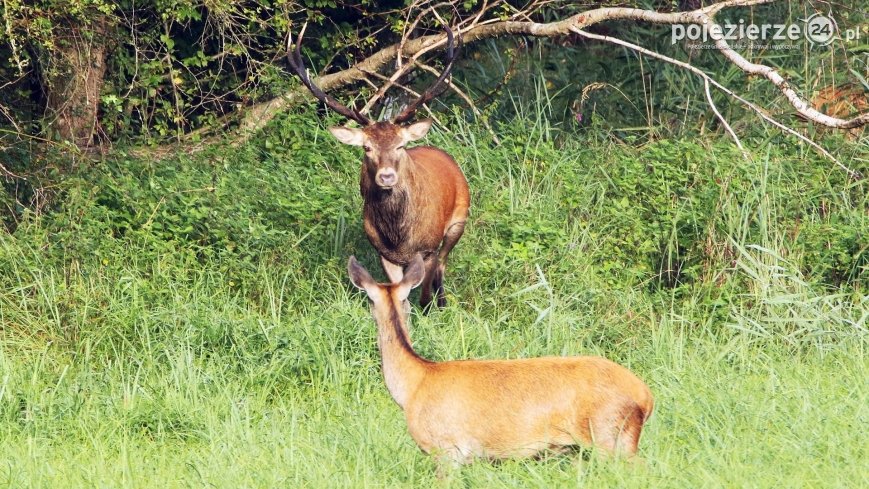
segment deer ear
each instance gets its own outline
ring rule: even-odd
[[[378,284],[371,276],[363,266],[358,263],[354,256],[351,256],[348,261],[348,271],[350,279],[354,286],[367,292],[370,298],[372,294],[368,291],[372,288]]]
[[[364,133],[361,129],[353,128],[349,128],[341,126],[335,126],[328,129],[332,135],[342,143],[354,146],[362,146],[364,142]]]
[[[402,280],[398,285],[398,293],[400,301],[406,300],[410,293],[410,291],[420,285],[425,277],[425,268],[422,256],[418,253],[405,270]]]
[[[431,128],[432,124],[432,119],[425,119],[425,120],[415,123],[403,128],[404,139],[408,142],[417,140],[423,138]]]

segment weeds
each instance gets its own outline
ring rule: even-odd
[[[53,212],[23,220],[14,235],[0,234],[0,456],[6,485],[292,487],[416,487],[434,483],[434,463],[417,449],[382,383],[374,329],[364,298],[349,287],[343,265],[351,252],[373,268],[377,261],[360,228],[357,155],[325,136],[324,126],[308,115],[293,114],[249,146],[192,159],[183,156],[159,163],[120,157],[86,169],[64,186],[62,204]],[[787,479],[792,486],[866,485],[866,473],[856,461],[869,457],[860,427],[869,419],[867,342],[866,189],[785,146],[768,145],[748,164],[728,143],[663,140],[636,147],[551,127],[547,111],[534,110],[497,126],[502,145],[489,144],[491,136],[456,119],[449,135],[435,131],[430,141],[455,155],[470,179],[473,206],[468,231],[451,256],[450,307],[427,316],[413,313],[413,345],[428,358],[512,358],[542,355],[603,354],[630,367],[653,388],[658,406],[640,445],[646,466],[628,469],[623,462],[590,456],[467,466],[457,481],[467,487],[588,485],[630,487],[771,486]]]

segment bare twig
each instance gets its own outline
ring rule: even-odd
[[[705,93],[710,107],[725,129],[731,136],[737,146],[741,151],[746,160],[751,160],[751,156],[744,148],[740,140],[727,121],[718,110],[715,104],[710,91],[710,84],[709,79],[704,77],[703,77]]]
[[[393,83],[393,86],[407,92],[414,97],[418,97],[421,95],[414,90],[401,84],[397,83]],[[389,78],[376,72],[368,73],[368,75],[372,76],[382,81],[387,82],[390,80]],[[374,84],[371,85],[374,86]]]
[[[16,174],[7,169],[1,162],[0,165],[0,171],[4,176],[13,178],[18,179],[22,179],[26,180],[26,177]]]
[[[612,37],[593,34],[577,29],[573,29],[574,32],[584,37],[620,45],[654,58],[679,66],[701,77],[707,82],[740,102],[758,114],[765,120],[782,130],[794,136],[810,145],[845,171],[854,179],[862,179],[862,174],[846,166],[834,156],[812,140],[772,118],[764,110],[730,90],[695,66],[660,54],[637,45]]]
[[[465,101],[489,133],[493,141],[496,145],[500,145],[501,141],[497,136],[493,129],[481,112],[470,97],[454,83],[450,80],[448,80],[444,83],[457,94],[461,98]],[[420,63],[418,67],[433,74],[438,75],[438,71],[431,67]]]
[[[575,29],[582,29],[606,20],[634,20],[662,24],[709,24],[716,13],[727,7],[742,7],[770,3],[778,0],[725,0],[694,11],[665,13],[633,8],[600,8],[576,14],[566,19],[549,23],[539,23],[531,21],[482,21],[455,29],[465,43],[507,35],[529,35],[539,37],[552,37],[565,35]],[[398,55],[399,51],[416,61],[422,53],[443,48],[446,44],[446,35],[440,34],[413,39],[386,47],[352,67],[342,71],[320,77],[319,84],[325,90],[333,90],[357,82],[368,72],[378,71]],[[779,79],[780,75],[771,68],[749,63],[727,46],[723,53],[742,68],[756,71],[769,79],[784,92],[791,104],[807,118],[821,124],[842,128],[855,127],[869,123],[869,114],[864,114],[847,121],[823,115],[811,108]],[[242,131],[253,131],[261,127],[288,106],[299,102],[306,95],[303,91],[293,90],[277,98],[251,107],[242,121],[241,126]],[[414,63],[406,63],[389,79],[396,80],[407,72],[403,69]],[[368,108],[374,104],[369,100]],[[375,95],[375,101],[381,96]]]
[[[722,36],[723,29],[709,29],[710,35],[715,41],[718,51],[744,72],[750,75],[757,75],[765,77],[777,87],[785,96],[791,105],[805,118],[831,128],[844,129],[850,129],[869,124],[869,112],[858,115],[850,119],[842,119],[826,115],[813,108],[809,103],[799,96],[782,75],[773,68],[769,66],[750,62],[740,54],[730,47],[728,43]],[[707,25],[717,25],[713,21],[711,16],[706,16],[703,23]]]

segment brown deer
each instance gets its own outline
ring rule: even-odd
[[[418,256],[407,268],[401,281],[393,284],[378,284],[353,256],[349,259],[348,270],[352,283],[367,293],[378,331],[378,341],[386,386],[396,402],[404,411],[410,434],[423,451],[436,455],[441,463],[456,465],[469,462],[476,458],[497,459],[534,456],[544,451],[562,452],[578,445],[599,447],[606,453],[634,455],[637,451],[641,430],[653,411],[653,397],[648,387],[628,369],[601,357],[549,357],[509,360],[471,360],[434,362],[421,358],[413,349],[408,334],[408,295],[425,277],[423,258]]]
[[[451,156],[438,148],[428,146],[406,147],[408,143],[424,138],[431,126],[431,119],[405,125],[420,106],[434,98],[452,68],[455,56],[452,32],[447,28],[447,61],[443,71],[434,84],[390,121],[374,122],[364,115],[339,103],[311,81],[303,64],[300,51],[302,33],[297,40],[295,50],[288,51],[289,65],[315,97],[340,114],[359,123],[363,128],[333,127],[328,129],[341,143],[363,147],[364,153],[360,183],[360,189],[363,200],[363,216],[364,230],[370,242],[378,252],[384,269],[390,280],[395,283],[401,281],[404,269],[418,252],[424,257],[426,271],[419,303],[427,308],[432,301],[432,290],[437,296],[437,305],[442,308],[446,304],[443,279],[448,255],[463,234],[470,204],[469,188],[462,171]]]

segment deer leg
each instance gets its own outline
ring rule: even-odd
[[[627,402],[623,405],[616,407],[595,417],[593,424],[600,428],[594,432],[593,444],[602,449],[606,455],[624,455],[631,457],[636,454],[640,436],[644,421],[644,413],[634,402]]]
[[[445,292],[443,285],[443,278],[445,267],[443,263],[439,262],[435,268],[432,280],[432,287],[437,298],[437,305],[440,309],[446,306]]]
[[[443,450],[439,450],[433,454],[436,464],[436,478],[439,483],[448,483],[448,487],[452,487],[455,477],[459,475],[459,471],[462,465],[469,463],[474,460],[472,455],[462,453],[458,447],[453,447]]]
[[[438,256],[438,267],[433,279],[438,299],[438,307],[446,307],[445,290],[443,284],[443,280],[447,261],[447,257],[450,252],[457,243],[463,234],[465,226],[465,221],[453,223],[446,231]]]
[[[622,454],[632,457],[637,453],[639,441],[644,422],[644,412],[638,407],[631,410],[620,427],[620,431],[616,443],[616,452]]]
[[[403,267],[400,265],[391,262],[381,255],[380,257],[382,265],[391,283],[397,283],[401,281],[403,277]]]
[[[425,313],[428,313],[430,309],[432,301],[432,287],[433,281],[438,265],[437,254],[431,253],[424,258],[425,272],[425,276],[422,283],[420,295],[420,303]]]

